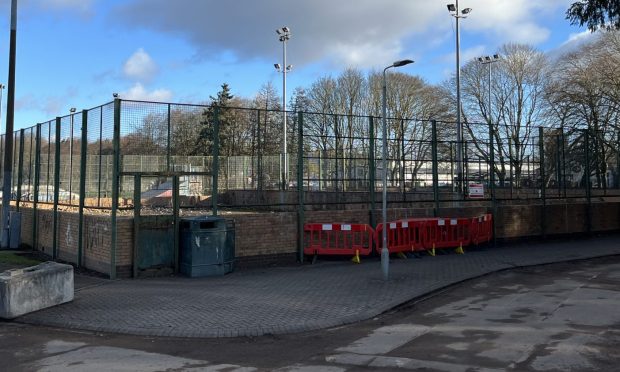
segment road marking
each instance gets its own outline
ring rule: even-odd
[[[321,365],[304,365],[296,364],[298,365],[289,366],[285,367],[275,370],[275,372],[343,372],[347,370],[345,368],[329,366]]]
[[[146,372],[168,370],[177,370],[215,372],[225,370],[231,372],[252,372],[258,370],[253,367],[243,367],[238,365],[228,364],[209,365],[208,361],[182,358],[162,354],[145,352],[140,350],[101,346],[88,346],[47,357],[33,363],[36,370],[42,372],[103,371],[114,371],[129,370]],[[50,345],[51,350],[55,348],[61,350],[63,346],[74,346],[69,343],[63,344],[57,342]]]
[[[492,369],[475,366],[442,362],[432,361],[399,357],[389,357],[378,355],[363,355],[351,353],[345,353],[343,354],[337,354],[326,357],[326,361],[332,363],[348,365],[373,367],[375,368],[408,369],[412,370],[419,369],[428,369],[439,370],[449,372],[466,372],[470,371],[483,372],[496,372],[503,371],[503,369]]]
[[[387,353],[428,332],[430,328],[426,326],[411,324],[398,324],[379,328],[373,331],[373,333],[352,343],[351,345],[336,349],[336,351],[371,355]]]

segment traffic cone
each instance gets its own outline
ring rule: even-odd
[[[361,262],[359,255],[359,250],[357,250],[355,251],[355,255],[352,259],[352,262],[358,264],[362,263]]]

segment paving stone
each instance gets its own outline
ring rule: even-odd
[[[379,259],[365,259],[360,265],[353,265],[349,261],[321,263],[296,267],[262,269],[234,272],[222,277],[193,279],[181,277],[89,282],[77,290],[73,302],[16,318],[19,322],[77,329],[145,335],[162,335],[178,337],[232,337],[290,333],[327,328],[371,318],[396,306],[450,285],[496,271],[519,267],[620,254],[620,246],[617,235],[570,241],[520,244],[497,248],[467,249],[464,255],[449,254],[415,259],[393,259],[390,263],[390,281],[383,281]]]

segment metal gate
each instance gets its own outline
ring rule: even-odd
[[[157,215],[142,215],[142,174],[136,172],[134,176],[134,239],[133,262],[133,277],[160,275],[164,275],[178,272],[179,231],[178,227],[179,213],[179,175],[175,174],[166,175],[172,179],[170,190],[170,194],[171,208],[163,208],[159,210]],[[161,214],[165,210],[169,210],[169,214]]]

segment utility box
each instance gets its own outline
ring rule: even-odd
[[[9,249],[19,249],[21,242],[21,212],[17,212],[11,211],[9,217]]]
[[[202,216],[198,217],[184,218],[180,220],[180,242],[179,246],[180,256],[180,272],[190,277],[220,276],[233,271],[235,252],[235,233],[234,222],[220,217]]]

